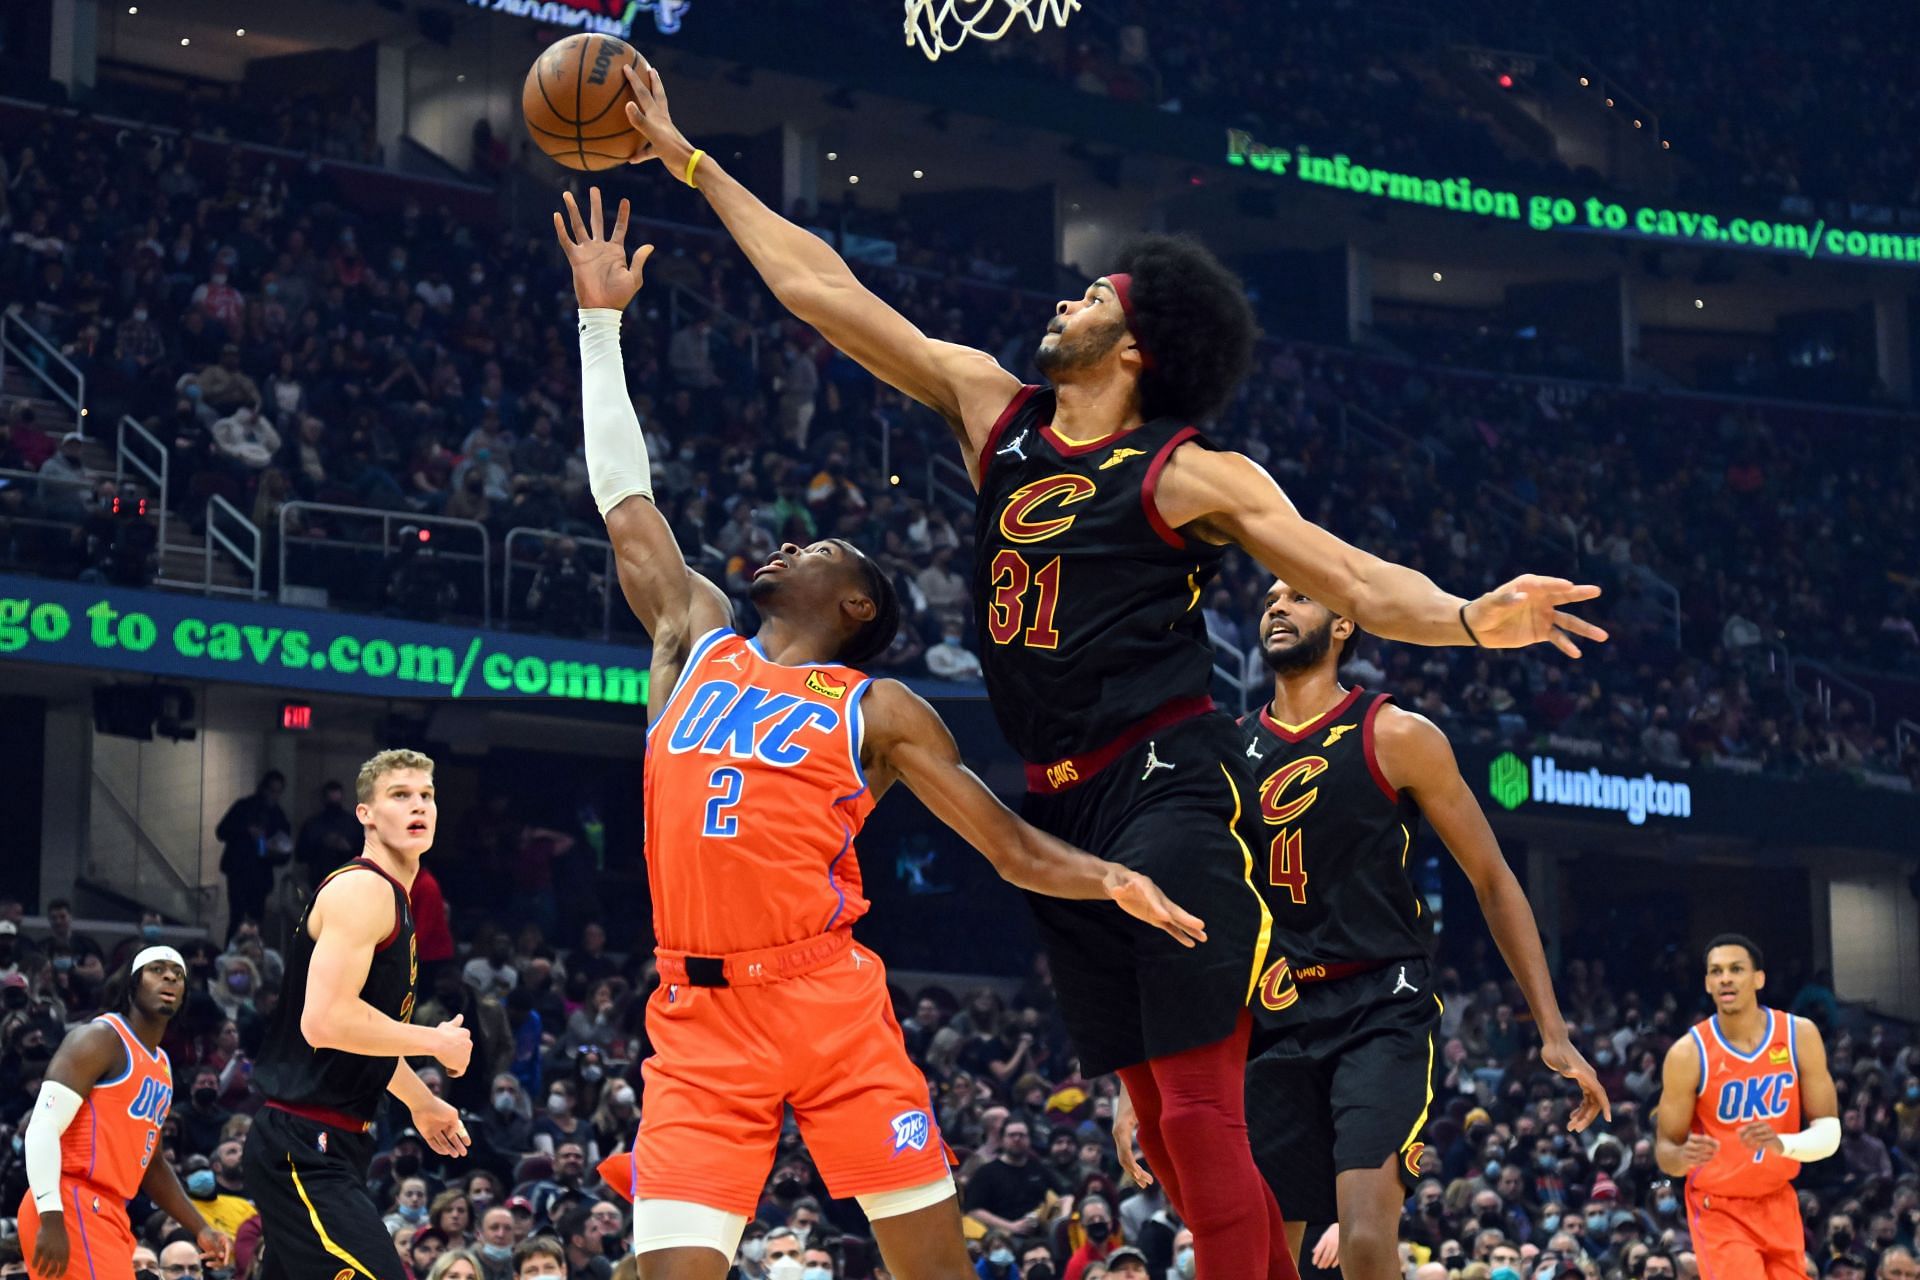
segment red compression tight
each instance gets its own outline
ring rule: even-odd
[[[1245,1112],[1245,1074],[1251,1018],[1243,1012],[1234,1032],[1219,1041],[1120,1070],[1139,1121],[1139,1142],[1175,1210],[1193,1232],[1197,1280],[1300,1280],[1288,1247],[1281,1210],[1251,1156]]]

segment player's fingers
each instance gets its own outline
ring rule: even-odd
[[[563,191],[563,201],[569,215],[569,220],[575,242],[582,243],[588,239],[588,233],[576,200],[572,191]]]
[[[553,217],[556,237],[564,253],[571,257],[573,243],[567,233],[561,211],[555,211]]]
[[[1606,642],[1609,638],[1608,631],[1576,615],[1556,610],[1552,616],[1553,625],[1580,637],[1598,642]]]
[[[628,64],[622,67],[622,72],[636,98],[636,102],[651,96],[652,90],[648,78],[633,64]],[[639,66],[647,66],[642,58]]]
[[[612,233],[610,239],[613,243],[623,246],[628,226],[630,211],[630,200],[622,198],[619,205]]]
[[[642,244],[634,253],[630,268],[633,275],[638,279],[643,279],[645,265],[654,252],[654,246],[650,244]]]
[[[1557,648],[1571,658],[1577,659],[1582,656],[1581,650],[1565,632],[1556,628],[1549,632],[1548,640]]]
[[[449,1025],[453,1027],[458,1027],[462,1025],[464,1018],[464,1014],[457,1014],[450,1020]]]
[[[589,191],[590,220],[589,224],[592,237],[597,241],[606,239],[601,190],[596,184]]]
[[[660,108],[664,112],[668,110],[667,95],[657,69],[649,65],[647,69],[648,80],[651,91]]]

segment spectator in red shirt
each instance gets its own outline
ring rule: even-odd
[[[422,966],[431,972],[434,966],[453,959],[457,951],[451,933],[448,908],[437,879],[423,865],[412,886],[411,894],[418,958]]]
[[[1081,1280],[1090,1264],[1104,1261],[1123,1243],[1117,1231],[1112,1208],[1104,1199],[1096,1196],[1087,1196],[1075,1216],[1078,1232],[1086,1238],[1069,1258],[1063,1274],[1063,1280]]]

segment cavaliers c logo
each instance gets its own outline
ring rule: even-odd
[[[1077,516],[1071,514],[1035,519],[1034,512],[1051,501],[1062,507],[1085,501],[1094,495],[1096,487],[1093,481],[1081,475],[1062,473],[1023,485],[1010,496],[1000,518],[999,527],[1003,536],[1013,543],[1028,544],[1040,542],[1064,532],[1072,526]]]
[[[1288,789],[1297,784],[1303,784],[1317,777],[1329,767],[1326,759],[1319,756],[1307,756],[1292,761],[1275,771],[1260,787],[1260,803],[1263,820],[1270,825],[1284,825],[1297,819],[1309,809],[1317,798],[1317,787],[1312,787],[1291,798],[1284,798]]]
[[[1283,956],[1270,966],[1259,983],[1259,993],[1264,1007],[1273,1011],[1282,1011],[1297,1003],[1300,997],[1288,960]]]

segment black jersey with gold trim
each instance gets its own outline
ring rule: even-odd
[[[1008,742],[1031,764],[1048,764],[1106,744],[1171,702],[1207,705],[1214,656],[1199,606],[1202,591],[1215,573],[1226,548],[1190,538],[1165,524],[1155,504],[1156,482],[1175,449],[1191,440],[1210,448],[1197,430],[1174,419],[1159,419],[1095,442],[1073,444],[1052,431],[1055,395],[1030,385],[1017,393],[990,432],[979,462],[974,581],[982,661],[992,705]]]
[[[1291,726],[1275,721],[1267,705],[1241,719],[1244,750],[1257,779],[1262,840],[1255,850],[1256,884],[1262,889],[1274,918],[1272,954],[1286,957],[1296,976],[1312,979],[1315,967],[1369,965],[1428,957],[1431,921],[1405,869],[1421,814],[1412,798],[1389,784],[1374,754],[1374,722],[1392,697],[1355,687],[1331,710],[1307,725]]]

